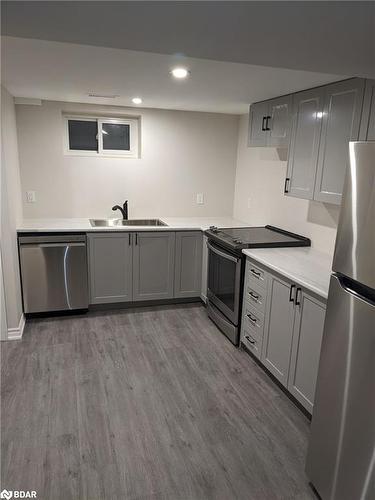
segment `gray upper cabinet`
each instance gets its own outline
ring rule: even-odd
[[[201,231],[186,231],[182,232],[176,232],[175,253],[175,266],[174,289],[174,296],[177,298],[199,297],[201,293],[202,265],[202,235]]]
[[[90,303],[95,304],[132,301],[132,256],[131,233],[91,233],[87,235],[88,242],[89,264]]]
[[[317,201],[340,204],[342,195],[345,173],[349,158],[349,141],[358,140],[365,83],[364,79],[350,79],[324,87],[324,104],[321,135],[314,196]]]
[[[312,414],[316,382],[317,378],[320,354],[326,308],[325,304],[311,295],[303,291],[299,290],[296,311],[293,335],[292,349],[288,385],[288,389],[295,398]]]
[[[164,299],[173,298],[174,290],[174,267],[175,245],[175,232],[164,231],[142,232],[135,233],[135,238],[133,246],[133,301]]]
[[[287,282],[275,276],[270,276],[266,328],[265,332],[261,359],[263,363],[269,370],[283,385],[287,386],[294,320],[294,310],[293,303],[290,299],[291,289],[291,285]]]
[[[248,146],[252,146],[256,147],[261,146],[266,146],[267,138],[266,128],[265,126],[266,122],[266,118],[268,115],[268,103],[266,100],[265,102],[255,103],[250,106],[249,115],[249,129]]]
[[[261,146],[270,146],[279,147],[288,146],[290,138],[291,118],[292,96],[288,95],[267,101],[251,104],[249,114],[249,131],[248,146],[258,147]]]
[[[360,130],[360,140],[367,141],[375,141],[375,80],[367,80],[366,84],[362,116]]]
[[[266,121],[266,127],[268,130],[267,145],[277,147],[289,147],[290,138],[292,111],[292,94],[274,99],[269,102],[269,108],[268,121]]]
[[[318,157],[322,120],[324,90],[320,88],[310,90],[298,93],[293,96],[293,121],[287,169],[287,176],[285,182],[284,191],[287,195],[310,200],[314,197],[314,188]]]

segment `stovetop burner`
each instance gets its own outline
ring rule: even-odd
[[[230,248],[231,250],[240,251],[246,248],[281,247],[286,247],[311,246],[310,239],[294,233],[289,232],[273,226],[267,225],[263,227],[251,227],[223,228],[211,227],[205,233],[208,238],[220,245]]]

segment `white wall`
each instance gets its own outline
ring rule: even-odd
[[[1,86],[1,254],[7,325],[8,329],[14,329],[18,328],[22,314],[22,307],[19,272],[16,226],[18,221],[22,218],[22,208],[20,188],[19,162],[15,110],[13,97]]]
[[[42,106],[16,105],[20,156],[24,217],[29,218],[62,217],[114,217],[111,207],[129,198],[129,217],[154,216],[216,216],[232,214],[236,163],[238,128],[238,116],[219,114],[126,108],[81,104],[44,101]],[[141,159],[101,158],[68,156],[63,153],[63,127],[62,112],[109,114],[141,115],[142,143]],[[37,202],[33,204],[26,203],[25,190],[35,190]],[[205,205],[196,205],[196,193],[204,193]]]
[[[324,252],[333,253],[339,210],[338,206],[288,197],[283,194],[284,183],[286,175],[286,161],[280,161],[280,156],[275,148],[247,148],[248,118],[247,114],[240,117],[237,166],[234,203],[234,217],[247,222],[252,225],[258,225],[271,224],[295,232],[299,233],[311,238],[313,247]]]

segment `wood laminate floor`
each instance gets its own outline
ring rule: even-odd
[[[304,464],[309,428],[308,420],[245,352],[235,348],[216,328],[200,304],[90,313],[84,316],[51,318],[28,321],[22,341],[2,342],[2,488],[36,490],[39,500],[155,500],[160,499],[183,500],[272,500],[315,499],[304,472]]]

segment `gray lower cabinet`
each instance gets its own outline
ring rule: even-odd
[[[96,304],[132,301],[132,250],[131,233],[88,233],[87,238],[88,243],[89,265],[90,303]]]
[[[200,297],[202,293],[202,261],[203,239],[201,231],[141,231],[143,232],[87,233],[88,247],[90,294],[90,304],[96,304],[180,298]]]
[[[314,200],[336,204],[340,204],[341,200],[346,170],[349,162],[349,142],[358,140],[361,119],[365,80],[356,78],[329,85],[324,88],[324,103],[320,144],[314,194]]]
[[[360,135],[359,139],[363,141],[375,141],[375,80],[367,80],[366,84],[364,100],[362,118],[361,117]]]
[[[322,338],[323,333],[326,307],[325,303],[319,300],[303,291],[300,291],[296,308],[293,336],[292,347],[288,385],[288,389],[293,396],[311,413],[312,413],[319,362]]]
[[[247,258],[246,267],[241,334],[241,342],[288,390],[308,411],[312,414],[324,324],[326,305],[325,300],[320,298],[285,278],[263,268],[257,263]],[[256,266],[258,272],[262,273],[266,279],[261,286],[252,278],[251,269]]]
[[[201,293],[202,265],[202,231],[184,231],[182,232],[176,232],[175,249],[175,264],[174,287],[174,297],[179,298],[199,297]]]
[[[139,232],[135,233],[133,248],[133,301],[165,299],[173,298],[174,294],[174,268],[175,246],[175,232],[165,231]]]
[[[275,276],[270,275],[269,284],[267,316],[266,323],[261,360],[268,369],[283,385],[287,386],[289,371],[289,366],[293,332],[294,316],[294,303],[290,300],[291,294],[291,284]]]
[[[318,158],[322,121],[324,90],[321,88],[317,88],[298,93],[293,96],[293,120],[291,136],[291,141],[288,158],[287,173],[283,192],[289,196],[312,200],[314,196],[314,189]]]

